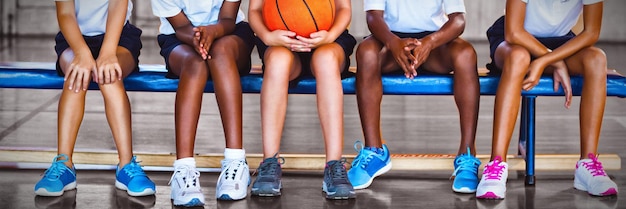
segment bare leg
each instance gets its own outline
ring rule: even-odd
[[[238,70],[240,68],[250,69],[250,51],[243,41],[238,36],[230,35],[219,39],[212,44],[211,51],[212,59],[208,60],[210,72],[215,88],[215,94],[220,112],[227,148],[239,149],[243,149],[242,140],[242,93],[240,80],[240,76]]]
[[[311,65],[312,70],[317,82],[316,88],[317,94],[317,107],[324,137],[326,153],[326,161],[336,160],[340,160],[342,156],[343,146],[343,136],[344,132],[343,125],[343,91],[340,74],[345,64],[345,56],[343,50],[339,44],[333,43],[318,47],[313,54]]]
[[[289,49],[282,47],[269,47],[266,51],[264,57],[265,69],[261,92],[261,112],[262,130],[263,150],[264,158],[272,157],[279,152],[281,136],[284,125],[288,100],[288,84],[289,80],[293,79],[298,75],[301,70],[300,61]]]
[[[597,150],[604,113],[606,98],[606,74],[607,62],[605,53],[601,49],[594,47],[588,47],[578,52],[565,60],[571,75],[582,75],[585,81],[583,87],[581,98],[579,123],[580,122],[581,159],[587,158],[588,153],[597,154]]]
[[[178,45],[171,53],[169,59],[169,65],[174,73],[180,76],[178,89],[176,94],[175,109],[176,154],[178,159],[189,157],[193,157],[194,151],[195,140],[204,89],[208,76],[208,67],[205,61],[188,45]]]

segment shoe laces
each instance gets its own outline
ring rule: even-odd
[[[194,187],[200,187],[197,183],[200,175],[200,172],[195,169],[191,168],[190,166],[183,165],[175,167],[175,172],[172,176],[168,184],[171,184],[174,179],[177,176],[181,176],[182,179],[185,184],[185,188]]]
[[[357,157],[353,160],[352,165],[352,167],[360,167],[364,169],[366,168],[368,164],[373,158],[376,154],[375,152],[365,149],[363,143],[359,140],[357,140],[354,145],[355,149],[358,153]]]
[[[64,163],[68,161],[69,157],[65,154],[59,154],[54,158],[51,166],[45,171],[43,175],[48,179],[53,180],[59,179],[62,174],[67,170],[67,165],[66,167]]]
[[[591,153],[589,153],[588,156],[591,161],[592,162],[583,162],[581,163],[585,168],[591,172],[592,176],[607,176],[605,172],[601,163],[601,162],[598,161],[597,156]]]
[[[136,156],[133,156],[129,164],[125,165],[123,170],[128,176],[132,178],[136,176],[146,176],[145,172],[143,170],[139,164],[141,162],[136,161]]]
[[[505,168],[505,166],[501,166],[500,164],[502,161],[500,156],[497,156],[491,163],[486,165],[485,168],[484,174],[486,174],[486,179],[491,180],[501,180],[502,174]]]
[[[342,179],[347,179],[347,174],[345,164],[347,159],[343,158],[341,160],[337,160],[331,161],[327,163],[327,167],[329,167],[330,176],[333,180]]]
[[[224,172],[224,179],[227,180],[235,180],[236,175],[239,170],[242,169],[245,162],[244,160],[229,160],[231,161],[226,161],[225,165],[221,168]]]
[[[452,176],[456,176],[456,174],[460,171],[469,171],[475,174],[477,174],[478,170],[477,168],[479,167],[481,162],[477,158],[472,156],[470,150],[469,146],[467,149],[467,153],[459,156],[455,159],[455,163],[457,166],[452,175]]]
[[[272,157],[264,159],[255,172],[256,174],[258,171],[258,176],[272,176],[276,175],[278,168],[283,164],[284,164],[285,159],[281,157],[277,157],[278,153],[277,153]]]

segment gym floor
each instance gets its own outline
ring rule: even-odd
[[[608,197],[593,197],[573,188],[573,163],[571,171],[537,171],[537,185],[525,188],[523,171],[509,173],[507,199],[496,201],[477,200],[473,195],[455,194],[451,189],[450,171],[392,171],[376,179],[370,188],[357,191],[357,199],[345,201],[326,201],[321,192],[322,171],[285,171],[283,175],[283,196],[276,198],[263,198],[249,197],[244,200],[232,202],[215,200],[215,185],[219,173],[214,168],[202,173],[201,182],[207,199],[205,208],[227,208],[232,209],[257,208],[519,208],[626,208],[626,198],[618,196]],[[78,188],[58,198],[35,197],[33,187],[49,163],[0,167],[0,208],[172,208],[168,183],[171,173],[167,168],[147,167],[149,177],[157,183],[157,195],[149,197],[133,198],[114,188],[114,172],[111,165],[83,167],[77,171]],[[382,133],[392,153],[423,153],[456,154],[460,137],[457,111],[452,96],[383,96]],[[56,111],[60,90],[0,89],[0,148],[56,148]],[[174,152],[174,93],[129,92],[133,114],[134,151],[139,152]],[[537,102],[537,154],[579,154],[578,111],[579,97],[575,97],[571,109],[564,109],[562,97],[538,97]],[[325,152],[313,95],[290,95],[287,117],[282,144],[283,153],[319,154]],[[88,94],[85,116],[76,145],[76,150],[116,150],[104,115],[102,98],[99,92],[91,90]],[[617,154],[623,159],[626,154],[626,99],[608,97],[599,148],[600,153]],[[0,62],[24,61],[37,62],[55,62],[53,38],[9,38],[0,38]],[[222,153],[225,144],[214,94],[205,94],[196,143],[196,153]],[[261,153],[259,94],[244,94],[244,147],[248,153]],[[494,96],[482,96],[476,143],[478,154],[490,154]],[[352,144],[362,138],[355,96],[347,94],[344,98],[345,130],[344,154],[356,154]],[[602,43],[597,45],[605,50],[611,67],[626,75],[626,43]],[[163,64],[155,39],[144,39],[144,47],[140,59],[142,64]],[[626,162],[621,160],[621,170],[608,170],[622,192],[626,192]],[[474,45],[479,55],[479,68],[488,62],[488,43],[475,41]],[[517,154],[517,128],[508,153]],[[257,53],[253,55],[253,63],[259,64]]]

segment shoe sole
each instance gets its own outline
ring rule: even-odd
[[[337,188],[337,191],[333,192],[328,192],[328,190],[325,183],[323,183],[322,188],[326,198],[329,199],[340,200],[351,199],[356,198],[356,194],[354,190],[350,190],[349,188],[343,187]]]
[[[197,198],[194,198],[189,201],[190,202],[184,203],[178,203],[178,204],[173,200],[175,206],[192,207],[200,206],[204,206],[204,202]]]
[[[364,189],[370,186],[374,179],[375,178],[389,171],[392,167],[392,163],[390,161],[388,164],[379,170],[365,183],[361,185],[353,185],[353,187],[355,190],[360,189]]]
[[[588,190],[579,180],[575,179],[574,186],[575,189],[587,192],[589,194],[595,196],[608,196],[617,195],[618,193],[617,189],[615,188],[609,188],[605,191],[601,193],[593,193]]]
[[[272,197],[277,196],[281,196],[281,194],[282,182],[280,182],[277,188],[272,185],[265,183],[261,183],[259,186],[251,188],[251,194],[255,196]]]
[[[137,197],[140,196],[145,196],[154,195],[155,193],[155,189],[149,188],[147,188],[140,192],[134,192],[129,190],[127,186],[120,182],[116,180],[115,187],[116,185],[116,188],[126,191],[131,196]]]
[[[70,183],[65,186],[64,186],[62,190],[57,192],[51,192],[44,188],[40,188],[36,190],[35,189],[35,194],[41,196],[45,196],[56,197],[61,196],[63,195],[65,191],[71,190],[76,188],[77,185],[75,180],[74,182]]]
[[[485,194],[478,196],[477,194],[477,198],[480,199],[493,199],[495,200],[500,199],[504,199],[505,197],[505,195],[500,196],[495,194],[496,193],[490,192],[486,192]]]
[[[453,185],[452,189],[454,192],[468,194],[477,192],[476,191],[476,189],[473,189],[473,190],[467,187],[457,188],[456,189]]]

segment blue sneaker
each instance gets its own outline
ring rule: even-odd
[[[67,167],[64,163],[68,161],[69,157],[64,154],[58,154],[53,160],[52,164],[45,172],[42,179],[38,182],[36,184],[34,188],[36,195],[45,196],[59,196],[63,195],[64,191],[72,190],[76,188],[76,178],[75,169]]]
[[[368,149],[364,149],[364,147],[361,141],[355,141],[354,147],[358,154],[352,163],[351,169],[347,172],[349,180],[355,189],[364,189],[368,187],[372,182],[374,178],[383,174],[387,172],[391,169],[392,165],[390,155],[387,146],[383,144],[382,148],[383,152],[382,155]],[[358,149],[359,144],[362,148]]]
[[[283,158],[278,158],[276,156],[264,159],[257,169],[258,175],[253,184],[251,190],[251,194],[257,196],[280,196],[282,187],[281,180],[282,172],[281,165],[285,160]],[[284,160],[281,164],[278,160],[281,159]]]
[[[322,188],[326,195],[326,199],[346,199],[355,198],[356,196],[354,189],[347,176],[345,164],[346,163],[345,159],[340,160],[333,160],[326,163],[324,174],[324,179]]]
[[[476,192],[477,186],[479,182],[478,173],[478,169],[481,163],[477,158],[471,155],[469,146],[467,149],[467,153],[459,155],[455,158],[454,165],[455,170],[452,175],[454,178],[452,188],[454,192],[465,193],[472,193]]]
[[[136,160],[136,156],[133,156],[132,161],[119,170],[119,165],[116,170],[116,181],[115,185],[118,189],[125,190],[131,196],[144,196],[151,195],[155,194],[155,184],[147,176],[139,164]]]

